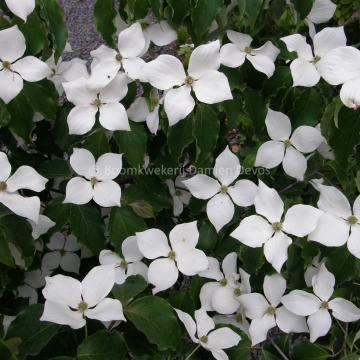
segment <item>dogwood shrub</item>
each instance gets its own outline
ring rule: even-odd
[[[359,359],[360,353],[360,62],[358,13],[355,2],[320,0],[96,0],[93,21],[104,43],[91,51],[87,59],[79,59],[73,56],[62,8],[56,0],[4,0],[0,2],[0,358],[45,360],[198,359],[293,359]]]

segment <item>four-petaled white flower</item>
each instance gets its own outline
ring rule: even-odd
[[[1,203],[17,215],[28,219],[37,224],[39,218],[40,204],[40,200],[38,196],[28,197],[23,197],[17,192],[22,189],[31,190],[35,192],[39,192],[43,191],[48,180],[40,175],[40,174],[31,167],[27,166],[20,166],[11,177],[11,166],[8,160],[7,156],[4,152],[0,152],[0,203]]]
[[[85,149],[79,149],[75,148],[70,158],[70,164],[74,171],[83,177],[74,177],[67,183],[66,192],[65,203],[72,203],[80,205],[85,204],[93,199],[98,205],[105,207],[120,206],[121,192],[120,186],[113,180],[120,174],[122,167],[122,154],[108,153],[101,155],[96,162],[94,157],[91,152]]]
[[[29,15],[34,11],[35,7],[35,0],[5,0],[5,2],[10,11],[17,16],[26,22],[28,15]]]
[[[79,273],[80,263],[80,258],[75,252],[81,249],[81,245],[77,241],[76,237],[71,234],[67,234],[56,232],[51,236],[50,240],[45,246],[52,251],[45,254],[42,259],[42,268],[52,270],[56,269],[59,267],[67,272]]]
[[[153,260],[149,266],[148,271],[148,282],[155,286],[152,291],[154,294],[167,289],[175,284],[179,275],[179,271],[186,276],[193,276],[208,268],[208,261],[204,252],[196,248],[199,236],[196,221],[177,225],[171,230],[169,235],[170,245],[166,236],[160,229],[150,229],[136,234],[139,248],[144,257]]]
[[[252,205],[254,201],[254,197],[257,191],[257,186],[252,182],[248,180],[239,180],[234,185],[230,186],[239,176],[241,169],[240,162],[237,156],[231,152],[227,146],[223,152],[216,158],[215,165],[213,171],[215,179],[203,174],[196,175],[190,179],[182,182],[189,190],[194,197],[205,200],[210,199],[207,204],[207,215],[210,221],[218,232],[228,223],[232,220],[235,210],[234,203],[239,206],[246,207]]]
[[[0,98],[6,103],[8,103],[20,93],[23,88],[23,80],[31,82],[37,82],[47,77],[51,72],[46,63],[33,56],[28,56],[21,58],[24,54],[26,50],[26,45],[25,38],[16,25],[14,26],[0,31]]]
[[[318,273],[312,278],[312,285],[314,294],[301,290],[294,290],[282,297],[282,303],[288,310],[300,316],[308,316],[307,322],[310,332],[310,341],[314,343],[318,338],[327,334],[331,327],[332,322],[329,310],[331,310],[333,317],[344,322],[351,322],[360,320],[360,309],[356,307],[353,303],[345,299],[338,297],[330,300],[334,291],[335,279],[334,275],[327,270],[323,263]]]
[[[200,292],[200,297],[201,305],[208,311],[215,311],[220,314],[232,314],[239,310],[240,305],[239,300],[239,295],[251,292],[250,281],[250,275],[240,268],[237,270],[237,254],[233,252],[224,257],[222,264],[222,271],[220,271],[219,262],[214,258],[208,256],[209,265],[209,269],[201,272],[199,276],[217,280],[214,282],[209,282],[203,285]]]
[[[179,319],[183,324],[191,339],[196,344],[198,344],[205,349],[211,352],[214,358],[218,360],[228,360],[228,356],[223,349],[227,349],[235,346],[240,342],[241,338],[238,334],[228,327],[223,327],[216,329],[214,321],[206,312],[205,308],[200,308],[194,312],[195,322],[190,315],[178,309],[174,309],[177,314]]]
[[[170,179],[166,180],[166,183],[173,200],[173,213],[176,217],[180,215],[183,211],[183,209],[184,205],[188,205],[190,201],[191,195],[189,192],[183,189],[184,184],[183,183],[182,177],[180,175],[175,179],[175,183],[174,181]]]
[[[245,62],[245,58],[253,65],[255,69],[263,73],[268,77],[272,76],[275,70],[275,66],[274,63],[280,51],[277,47],[273,45],[271,41],[267,41],[261,48],[254,49],[250,46],[253,40],[253,38],[249,35],[230,30],[227,30],[227,38],[232,42],[222,46],[220,53],[220,60],[223,65],[234,68],[241,66]]]
[[[286,290],[286,280],[279,274],[265,276],[263,286],[264,295],[257,293],[253,293],[241,295],[239,299],[244,308],[245,315],[252,320],[249,329],[250,336],[252,341],[252,345],[255,345],[265,340],[266,340],[268,331],[277,325],[284,333],[296,332],[308,332],[305,319],[303,316],[296,315],[288,310],[283,306],[279,306],[282,298]]]
[[[335,28],[326,28],[315,35],[313,39],[314,52],[309,44],[307,44],[306,39],[303,35],[297,34],[290,35],[281,39],[286,45],[288,50],[291,52],[297,52],[298,58],[291,62],[290,67],[294,86],[301,86],[310,87],[315,86],[323,75],[323,70],[325,66],[323,63],[330,51],[339,47],[346,46],[346,38],[343,27],[337,27]]]
[[[131,131],[125,107],[119,101],[125,97],[128,91],[127,80],[127,75],[123,73],[119,73],[107,86],[99,91],[88,89],[88,79],[80,78],[70,82],[62,83],[68,100],[76,106],[70,112],[67,119],[69,130],[69,134],[83,135],[92,129],[96,120],[96,114],[99,113],[99,122],[104,128],[112,131],[121,130]]]
[[[121,302],[115,299],[107,298],[115,283],[115,268],[110,265],[108,266],[97,266],[92,269],[81,282],[71,277],[60,275],[56,275],[52,277],[46,277],[46,285],[43,290],[43,294],[45,299],[44,311],[40,319],[42,321],[47,321],[63,325],[68,325],[75,330],[85,326],[86,322],[85,318],[95,319],[101,321],[126,320],[124,316]]]
[[[143,276],[146,281],[147,279],[147,273],[148,269],[146,265],[142,262],[143,256],[139,249],[137,244],[137,240],[136,236],[130,236],[124,240],[121,246],[122,257],[116,253],[109,250],[102,250],[99,255],[99,261],[101,265],[113,265],[115,268],[115,283],[120,285],[124,283],[129,276],[135,275],[139,275]]]
[[[259,180],[258,192],[254,200],[255,210],[258,215],[252,215],[243,219],[240,224],[231,234],[231,236],[248,246],[255,248],[264,246],[264,255],[268,262],[279,272],[288,257],[287,250],[292,242],[291,238],[286,234],[290,234],[299,237],[304,237],[313,231],[316,227],[320,218],[323,213],[322,211],[309,205],[295,204],[287,210],[286,214],[284,214],[284,204],[276,190],[268,186]]]
[[[280,112],[274,111],[269,108],[265,121],[266,127],[269,135],[272,140],[266,142],[259,147],[256,158],[255,166],[271,169],[277,166],[281,163],[286,174],[299,180],[302,181],[307,168],[307,160],[303,154],[310,153],[316,150],[324,140],[319,130],[310,126],[303,125],[296,128],[292,134],[291,122],[288,116]]]
[[[136,98],[134,102],[130,106],[127,111],[128,116],[132,121],[137,122],[145,122],[149,130],[152,134],[156,134],[159,128],[159,114],[160,106],[163,102],[163,99],[159,97],[157,91],[152,91],[148,100],[144,97],[140,97]]]
[[[309,239],[320,243],[326,246],[341,246],[347,243],[348,251],[360,260],[360,195],[356,198],[352,210],[349,202],[343,193],[335,187],[317,184],[317,187],[320,192],[318,204],[319,209],[324,211],[315,230],[309,235]]]
[[[164,108],[168,118],[170,126],[174,125],[192,112],[195,106],[195,101],[191,94],[191,90],[193,90],[198,100],[204,103],[213,104],[234,98],[232,96],[227,77],[222,73],[218,71],[220,64],[220,42],[217,40],[208,44],[202,45],[194,49],[189,59],[188,74],[185,73],[184,67],[181,61],[175,57],[170,55],[161,55],[154,60],[146,64],[143,69],[146,78],[149,83],[157,89],[166,91],[164,99]]]
[[[94,59],[92,66],[92,71],[89,82],[90,89],[100,89],[104,87],[112,81],[120,70],[122,67],[126,74],[133,80],[138,79],[142,80],[142,74],[141,70],[145,63],[140,57],[145,45],[145,40],[141,26],[138,22],[120,32],[118,39],[118,49],[115,50],[103,45],[101,45],[98,49],[91,52],[91,55]]]

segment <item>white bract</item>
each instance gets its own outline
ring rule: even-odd
[[[102,250],[99,255],[99,261],[101,265],[113,265],[115,268],[115,283],[120,285],[124,283],[129,276],[135,275],[139,275],[143,276],[146,281],[147,279],[147,266],[142,262],[143,256],[139,249],[137,244],[137,240],[136,236],[130,236],[124,240],[121,246],[122,257],[116,253],[109,250]]]
[[[252,320],[249,329],[250,336],[252,341],[252,345],[255,345],[265,340],[266,340],[268,331],[277,325],[284,333],[296,332],[308,332],[308,331],[304,317],[295,314],[289,311],[283,306],[279,306],[282,298],[286,290],[286,280],[279,274],[265,276],[263,286],[264,295],[257,293],[253,293],[241,295],[239,299],[244,308],[245,315]]]
[[[26,22],[28,15],[29,15],[34,11],[35,7],[35,0],[5,0],[5,2],[10,11],[17,16]]]
[[[220,315],[218,314],[212,317],[215,323],[216,324],[223,324],[230,325],[234,326],[238,328],[249,336],[249,323],[243,311],[243,307],[241,307],[241,310],[234,314],[230,315]]]
[[[85,204],[93,199],[98,205],[105,207],[120,206],[121,192],[120,186],[113,180],[120,174],[122,167],[122,154],[108,153],[101,155],[96,162],[93,155],[88,150],[75,148],[70,158],[70,162],[71,166],[76,173],[83,177],[74,177],[67,183],[66,190],[66,195],[64,203],[73,203],[78,205]]]
[[[103,45],[101,45],[98,49],[91,52],[91,56],[95,59],[92,65],[92,73],[89,82],[90,89],[100,89],[104,87],[112,81],[120,70],[123,68],[126,74],[132,79],[142,79],[142,74],[141,70],[145,63],[140,57],[145,46],[145,40],[141,26],[138,22],[120,32],[118,39],[118,49],[115,50]]]
[[[332,322],[329,310],[336,319],[345,322],[351,322],[360,320],[360,309],[349,301],[339,297],[334,298],[330,301],[334,291],[335,279],[334,275],[327,270],[324,264],[322,264],[320,270],[312,279],[312,285],[314,294],[306,292],[302,290],[293,290],[287,295],[283,296],[281,300],[284,306],[290,311],[300,316],[308,316],[307,322],[310,332],[310,341],[314,343],[318,338],[327,334],[331,327]]]
[[[214,321],[206,312],[205,308],[200,308],[194,312],[195,322],[190,315],[178,309],[174,309],[177,314],[179,319],[183,324],[193,343],[198,344],[205,349],[211,352],[214,358],[218,360],[228,360],[228,356],[223,350],[235,346],[240,342],[241,338],[236,332],[227,327],[215,329],[215,325]]]
[[[127,75],[123,73],[119,73],[115,77],[106,87],[98,91],[89,89],[88,84],[89,80],[82,78],[69,82],[63,84],[64,89],[68,100],[76,106],[70,112],[67,119],[69,130],[69,134],[82,135],[90,131],[95,124],[97,112],[99,115],[99,122],[105,129],[113,131],[120,130],[130,131],[130,127],[125,107],[119,101],[126,96],[128,89]]]
[[[287,250],[293,240],[287,234],[293,235],[299,237],[303,237],[314,231],[323,212],[309,205],[295,204],[287,210],[286,214],[284,214],[284,204],[276,190],[268,186],[259,180],[258,192],[254,200],[255,209],[257,214],[244,218],[239,225],[230,235],[244,244],[253,248],[262,247],[264,244],[264,255],[268,262],[279,272],[288,257]]]
[[[323,74],[323,63],[331,50],[341,47],[346,46],[346,38],[343,27],[337,27],[335,28],[325,28],[314,36],[313,41],[314,51],[309,44],[307,44],[306,39],[303,35],[297,34],[290,35],[281,39],[286,45],[288,50],[291,52],[297,52],[298,58],[291,62],[290,67],[293,79],[293,86],[301,86],[310,87],[314,86],[319,82],[320,78]]]
[[[31,190],[35,192],[39,192],[43,191],[48,180],[40,175],[38,172],[31,167],[25,165],[18,168],[11,177],[11,166],[8,160],[7,156],[4,152],[0,152],[0,203],[1,203],[17,215],[29,219],[35,224],[37,224],[39,218],[40,204],[40,200],[38,196],[26,197],[19,195],[18,191],[24,189]]]
[[[45,299],[44,311],[40,319],[42,321],[47,321],[63,325],[68,325],[75,330],[85,326],[86,322],[85,318],[95,319],[101,321],[126,320],[123,314],[123,309],[120,301],[106,297],[113,288],[115,281],[115,268],[112,266],[97,266],[92,269],[81,282],[71,277],[60,275],[56,275],[52,277],[46,277],[46,285],[43,290],[43,294]]]
[[[32,227],[32,237],[36,240],[42,235],[46,233],[51,228],[56,225],[53,221],[46,216],[42,215],[39,215],[37,223],[32,222],[34,221],[28,220]]]
[[[230,30],[227,30],[227,37],[232,42],[222,46],[220,53],[220,60],[223,65],[234,68],[241,66],[245,62],[245,58],[253,65],[255,69],[263,73],[268,77],[272,76],[275,70],[275,66],[274,62],[281,51],[269,41],[259,48],[254,49],[250,46],[253,40],[253,38],[249,35]]]
[[[140,97],[136,98],[134,102],[130,106],[127,111],[128,116],[132,121],[137,122],[146,122],[148,128],[152,134],[156,134],[159,128],[159,113],[160,107],[163,103],[163,99],[159,97],[157,91],[152,91],[148,100],[144,97]]]
[[[209,199],[206,210],[208,218],[218,232],[228,223],[232,220],[235,210],[234,203],[239,206],[246,207],[252,205],[254,201],[254,197],[257,191],[257,186],[252,182],[248,180],[240,180],[233,184],[240,174],[241,168],[240,162],[237,156],[231,152],[227,146],[223,152],[216,158],[213,174],[215,179],[203,174],[196,175],[190,179],[182,182],[189,190],[194,197],[205,200]]]
[[[200,297],[201,305],[208,311],[215,311],[220,314],[232,314],[238,311],[240,306],[239,299],[239,295],[251,292],[250,281],[250,275],[240,268],[237,268],[237,254],[233,252],[224,257],[222,264],[222,271],[220,271],[219,262],[214,258],[208,256],[209,265],[209,269],[201,272],[199,276],[217,280],[214,282],[209,282],[203,285],[200,291]]]
[[[149,266],[148,273],[148,282],[155,286],[152,290],[153,294],[160,292],[169,288],[175,284],[179,275],[179,271],[183,274],[189,276],[193,276],[208,268],[208,261],[203,251],[196,249],[197,241],[198,243],[199,234],[196,221],[177,225],[171,230],[169,235],[170,245],[166,236],[160,229],[150,229],[136,234],[139,248],[144,257],[153,260]]]
[[[320,260],[320,256],[318,254],[313,260],[310,266],[307,267],[304,274],[304,279],[307,286],[310,287],[312,284],[312,278],[318,273],[321,266],[324,262],[325,260],[324,258],[321,262]]]
[[[143,69],[145,77],[150,84],[160,90],[166,91],[164,99],[164,108],[171,126],[188,116],[193,110],[195,106],[195,101],[191,94],[191,90],[193,90],[198,101],[209,104],[217,103],[234,98],[232,96],[227,77],[222,73],[218,71],[220,64],[220,43],[218,40],[207,44],[198,46],[192,53],[189,60],[188,72],[186,75],[182,62],[174,56],[168,55],[161,55],[154,60],[146,64]]]
[[[47,253],[43,256],[42,263],[42,268],[52,270],[56,269],[59,267],[67,272],[79,273],[80,264],[80,260],[79,256],[75,252],[80,251],[81,245],[77,241],[76,237],[71,234],[67,234],[56,232],[51,236],[50,240],[45,246],[52,251]]]
[[[282,163],[282,166],[286,174],[297,179],[297,180],[302,181],[307,168],[307,160],[303,154],[310,153],[316,150],[323,141],[323,137],[318,129],[313,127],[304,125],[297,128],[292,132],[291,123],[288,116],[280,112],[274,111],[269,108],[265,121],[266,127],[271,140],[266,142],[259,147],[256,157],[255,166],[263,167],[270,169],[275,167]]]
[[[175,180],[175,182],[169,179],[165,181],[167,185],[171,196],[172,196],[173,202],[173,213],[176,217],[180,215],[183,211],[184,205],[188,205],[190,201],[191,195],[189,192],[183,189],[184,184],[181,176],[178,176]]]
[[[20,93],[23,88],[23,80],[31,82],[37,82],[47,77],[51,72],[46,63],[33,56],[28,56],[21,58],[24,54],[26,50],[26,45],[25,38],[16,25],[14,26],[0,31],[0,98],[6,103],[8,103]]]
[[[318,204],[319,209],[324,211],[315,230],[309,235],[309,239],[320,243],[326,246],[341,246],[347,243],[348,250],[356,257],[360,260],[360,195],[355,199],[352,210],[349,202],[343,193],[335,187],[317,184],[317,188],[320,192]]]

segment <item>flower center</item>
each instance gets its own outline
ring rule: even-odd
[[[327,301],[323,301],[320,306],[320,308],[325,309],[329,309],[329,305]]]
[[[128,265],[128,264],[125,260],[121,260],[120,267],[123,269],[127,269]]]
[[[247,46],[246,48],[245,46],[244,52],[248,54],[251,54],[252,50],[253,49],[249,46]]]
[[[241,289],[239,288],[235,288],[234,291],[234,295],[238,297],[239,296],[241,295]]]
[[[2,181],[0,181],[0,192],[2,192],[6,190],[7,189],[7,185],[6,182]]]
[[[78,311],[82,313],[84,313],[88,308],[88,304],[86,302],[82,301],[78,304]]]
[[[277,310],[273,307],[272,306],[268,307],[268,308],[266,312],[267,314],[271,315],[275,315],[276,311]]]
[[[243,320],[243,318],[241,314],[237,314],[235,318],[235,320],[237,323],[241,323]]]
[[[183,193],[179,190],[176,190],[175,193],[176,196],[181,196],[182,194]]]
[[[272,227],[275,232],[281,231],[282,229],[282,223],[280,222],[276,222],[272,224]]]
[[[64,249],[62,249],[59,251],[61,256],[64,256],[66,252]]]
[[[97,108],[100,108],[103,104],[101,100],[100,99],[96,99],[90,104]]]
[[[4,61],[2,64],[4,69],[11,70],[11,63],[7,61]]]
[[[185,84],[189,86],[193,85],[194,81],[194,80],[191,76],[187,76],[185,80]]]
[[[312,63],[316,64],[317,63],[321,60],[321,57],[317,55],[313,58]]]
[[[286,147],[288,147],[292,145],[290,140],[288,138],[287,140],[283,140],[285,141],[283,142]]]
[[[201,342],[206,344],[208,341],[208,337],[206,336],[202,336],[200,339]]]
[[[221,186],[220,188],[220,192],[224,194],[227,193],[228,189],[228,187],[226,186]]]
[[[350,216],[347,220],[347,221],[350,225],[354,225],[358,223],[358,218],[355,216],[354,215]]]
[[[97,183],[98,181],[96,177],[92,177],[90,180],[92,187],[94,187]]]
[[[157,106],[159,103],[159,99],[155,97],[154,97],[150,99],[151,105],[153,107]]]
[[[226,278],[223,278],[223,279],[219,281],[220,286],[225,287],[227,284],[228,283]]]
[[[115,59],[119,62],[121,62],[123,60],[123,56],[119,53],[115,56]]]
[[[170,251],[168,254],[168,258],[171,260],[175,260],[176,258],[176,253],[174,251]]]

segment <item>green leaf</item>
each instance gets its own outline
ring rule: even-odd
[[[101,330],[86,338],[79,346],[77,350],[77,360],[121,360],[127,358],[127,348],[125,342],[121,336],[116,332],[110,332],[106,330]]]
[[[94,19],[96,27],[99,32],[102,36],[105,41],[110,47],[114,47],[114,35],[116,32],[116,28],[113,22],[116,16],[115,4],[114,0],[97,0],[94,7]]]
[[[140,275],[134,275],[127,278],[125,282],[121,285],[115,285],[112,291],[113,294],[116,299],[120,300],[123,305],[128,303],[135,297],[146,289],[148,284],[144,278]]]
[[[248,0],[246,1],[245,12],[246,16],[248,19],[250,23],[251,27],[255,27],[254,26],[262,8],[263,2],[263,0]]]
[[[261,248],[252,248],[245,246],[241,245],[240,249],[239,256],[243,263],[243,267],[245,271],[251,274],[253,274],[257,272],[262,266],[265,262],[263,252]]]
[[[133,212],[129,207],[113,207],[110,214],[109,227],[109,231],[110,241],[113,246],[119,251],[122,243],[127,237],[135,235],[135,233],[146,230],[147,228],[145,221],[140,217]]]
[[[209,31],[212,24],[220,10],[223,4],[223,0],[198,0],[195,7],[193,9],[191,15],[192,24],[192,28],[195,37],[194,41],[197,43],[201,42],[201,41]]]
[[[52,160],[48,160],[41,163],[37,169],[38,172],[43,176],[47,178],[66,177],[70,177],[72,173],[68,161],[59,159],[56,159]]]
[[[162,21],[161,20],[161,14],[163,9],[162,8],[162,0],[149,0],[149,2],[151,6],[152,11],[158,22]]]
[[[44,80],[40,82],[25,82],[24,86],[23,93],[29,103],[35,112],[38,112],[44,116],[48,120],[55,121],[56,117],[58,100],[58,93],[53,85],[54,84],[47,80]]]
[[[192,143],[193,141],[192,128],[193,130],[193,119],[191,114],[188,117],[182,120],[174,126],[169,127],[167,136],[168,140],[168,146],[170,155],[172,156],[174,160],[178,161],[186,147]]]
[[[356,258],[350,254],[346,246],[342,246],[332,250],[330,254],[326,256],[326,266],[329,271],[334,274],[336,278],[336,282],[339,283],[344,281],[351,280],[356,272]]]
[[[40,352],[56,334],[60,328],[60,326],[54,323],[44,322],[39,320],[43,312],[43,305],[39,304],[33,304],[35,305],[30,305],[22,311],[10,325],[7,334],[7,339],[15,338],[20,338],[22,341],[19,347],[19,351],[18,360],[26,359],[29,356],[34,356],[40,353]]]
[[[11,350],[8,346],[5,341],[1,340],[0,341],[0,359],[5,360],[16,360],[16,358],[15,354],[13,354]]]
[[[214,250],[216,246],[217,242],[217,234],[215,229],[212,225],[208,223],[205,223],[200,227],[199,232],[199,237],[198,248],[206,252],[210,252]]]
[[[145,219],[154,218],[155,218],[154,210],[152,206],[147,202],[143,200],[137,200],[139,201],[132,202],[128,204],[136,214]]]
[[[179,27],[183,24],[184,20],[190,13],[191,7],[189,1],[190,0],[184,0],[180,1],[176,0],[167,0],[167,2],[171,9],[172,17],[171,17],[173,24]]]
[[[248,115],[253,124],[254,129],[257,134],[260,134],[263,130],[265,126],[265,119],[267,111],[266,104],[264,99],[262,95],[257,91],[251,88],[247,87],[244,92],[245,102],[245,107]]]
[[[208,105],[204,104],[198,104],[194,118],[194,123],[193,134],[196,141],[197,148],[196,155],[196,163],[201,163],[205,160],[212,156],[212,154],[216,147],[219,132],[220,128],[220,123],[217,116],[216,112]]]
[[[291,0],[295,7],[295,8],[300,15],[300,16],[303,20],[310,12],[314,2],[314,0]]]
[[[129,164],[135,168],[142,167],[144,163],[144,158],[146,154],[147,148],[147,134],[143,125],[139,124],[131,123],[131,131],[114,131],[114,137],[119,147],[119,151],[123,153],[125,158]]]
[[[77,237],[78,241],[84,245],[95,254],[99,252],[104,248],[106,241],[104,234],[104,224],[99,211],[94,205],[90,204],[84,205],[72,205],[71,209],[70,218],[70,224],[72,233]]]
[[[54,227],[50,229],[49,233],[55,232],[61,229],[69,220],[71,212],[71,209],[72,205],[70,204],[65,204],[63,203],[64,199],[63,197],[59,197],[49,201],[44,211],[44,215],[48,216],[56,225]]]
[[[132,20],[136,20],[145,18],[147,15],[149,11],[149,4],[148,0],[128,0],[128,5],[129,11],[132,16],[131,15]]]
[[[38,0],[42,8],[42,14],[46,21],[49,29],[52,36],[53,45],[55,50],[55,61],[57,62],[63,52],[65,48],[68,36],[68,32],[67,27],[65,20],[63,8],[59,5],[57,0]]]
[[[323,360],[328,359],[329,355],[329,354],[324,348],[319,345],[306,342],[303,342],[298,345],[294,347],[292,354],[292,359],[297,360]]]
[[[8,243],[5,231],[3,231],[0,226],[0,263],[10,267],[14,267],[14,261]]]
[[[11,120],[11,116],[6,107],[4,102],[0,98],[0,128],[8,125]]]
[[[137,329],[145,334],[149,342],[157,345],[160,351],[171,349],[175,350],[179,343],[180,337],[180,328],[173,309],[167,301],[161,298],[154,296],[147,296],[136,300],[126,307],[124,311],[125,315],[134,325]]]
[[[111,152],[109,144],[104,131],[100,130],[93,133],[89,136],[87,137],[82,145],[82,147],[88,150],[93,154],[95,158],[97,158],[106,153],[107,153]]]

